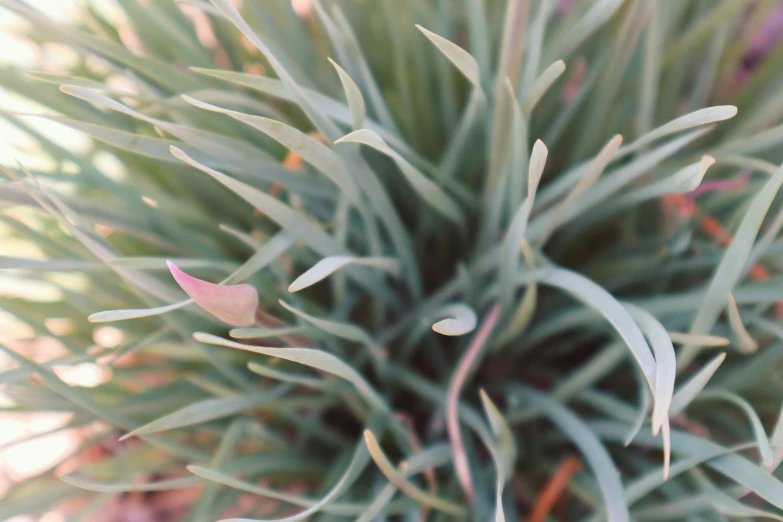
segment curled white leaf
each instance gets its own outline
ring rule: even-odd
[[[459,336],[470,332],[475,329],[477,322],[477,317],[473,309],[466,305],[461,303],[455,303],[444,307],[440,310],[438,315],[445,318],[433,324],[432,329],[439,334],[449,336]]]

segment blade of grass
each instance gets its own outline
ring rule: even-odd
[[[375,408],[383,412],[388,412],[389,408],[387,404],[360,374],[338,358],[328,353],[316,349],[298,348],[275,348],[243,344],[228,340],[209,334],[197,331],[193,336],[195,340],[200,342],[242,350],[287,360],[308,366],[337,376],[350,382],[367,402]]]
[[[754,197],[734,236],[733,240],[723,256],[713,275],[689,330],[690,334],[708,334],[726,303],[727,296],[743,275],[743,269],[765,216],[783,181],[783,166],[771,177]],[[678,362],[678,368],[682,369],[688,366],[699,353],[695,346],[684,346]]]
[[[555,423],[562,432],[582,453],[593,470],[606,506],[608,521],[613,522],[626,522],[630,520],[627,504],[624,497],[622,485],[619,478],[620,474],[605,447],[596,436],[593,429],[573,413],[544,394],[522,386],[514,386],[512,390],[513,394],[532,406],[539,409]]]
[[[403,493],[412,499],[421,504],[454,516],[461,517],[465,515],[466,511],[463,507],[441,498],[422,490],[413,484],[400,473],[395,468],[381,448],[375,436],[371,430],[364,430],[364,438],[367,449],[378,467],[387,479],[392,484]]]

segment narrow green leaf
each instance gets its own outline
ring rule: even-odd
[[[707,334],[712,328],[726,303],[727,296],[743,275],[746,261],[751,252],[754,242],[765,216],[783,181],[783,167],[781,167],[773,177],[768,180],[751,201],[730,245],[713,275],[689,330],[690,334]],[[679,368],[685,368],[697,354],[695,347],[685,346],[679,360]]]
[[[693,128],[706,125],[733,118],[737,113],[737,108],[732,105],[710,107],[698,110],[675,119],[650,131],[631,143],[622,148],[618,153],[618,159],[638,150],[652,142],[669,135]]]
[[[341,323],[315,317],[304,312],[281,300],[280,304],[287,310],[311,324],[324,331],[337,337],[374,347],[375,343],[368,333],[360,327],[353,324]]]
[[[276,357],[298,363],[332,374],[349,381],[366,400],[371,405],[379,410],[389,412],[389,407],[385,402],[372,388],[363,377],[341,360],[330,354],[316,349],[296,348],[275,348],[242,344],[202,332],[193,333],[193,338],[199,342],[243,350],[272,357]]]
[[[103,83],[91,79],[60,73],[51,73],[40,71],[29,71],[25,74],[32,78],[49,83],[60,85],[67,84],[82,87],[89,89],[103,91],[110,91],[111,89]],[[131,95],[132,93],[128,92],[123,94]]]
[[[416,23],[416,28],[426,36],[443,54],[465,77],[475,88],[481,90],[481,76],[478,63],[474,57],[460,46],[432,32]]]
[[[284,389],[279,388],[278,390],[266,393],[260,393],[248,396],[243,396],[212,398],[196,402],[129,432],[119,439],[122,440],[135,436],[151,434],[189,426],[227,417],[269,401],[280,396]]]
[[[153,308],[141,309],[131,309],[104,311],[91,314],[87,320],[93,323],[113,322],[153,316],[162,314],[185,307],[193,302],[193,299],[188,299],[168,305]]]
[[[624,307],[628,310],[632,317],[637,323],[649,341],[655,357],[656,368],[654,386],[652,390],[655,398],[652,419],[652,432],[655,436],[667,418],[674,391],[676,371],[676,358],[672,342],[664,326],[651,314],[644,309],[628,303],[624,303]]]
[[[671,442],[674,453],[701,459],[707,456],[713,457],[703,463],[735,482],[748,488],[757,495],[778,508],[783,509],[783,484],[778,479],[740,455],[730,453],[719,456],[713,456],[727,449],[706,439],[680,431],[673,431]],[[621,441],[627,428],[625,424],[613,422],[593,422],[588,425],[599,437],[613,441]],[[633,444],[645,447],[661,447],[661,442],[650,435],[641,433]]]
[[[662,475],[657,469],[644,475],[627,485],[625,493],[626,498],[630,506],[662,486],[666,481],[689,471],[713,458],[747,449],[753,445],[748,443],[726,448],[715,445],[714,451],[706,452],[694,457],[688,457],[677,460],[672,464],[669,476],[665,478]],[[588,522],[599,522],[599,517],[594,516]]]
[[[190,465],[186,469],[198,477],[239,490],[264,497],[288,503],[295,506],[311,509],[317,507],[314,512],[321,512],[344,516],[356,516],[365,506],[361,504],[343,503],[335,502],[325,503],[321,500],[312,499],[261,486],[240,481],[220,471],[195,465]]]
[[[772,434],[770,438],[770,444],[774,454],[772,469],[776,469],[783,460],[783,407],[779,414]]]
[[[240,328],[231,330],[229,334],[232,338],[239,339],[258,339],[285,336],[291,334],[305,333],[309,331],[309,327],[303,327],[296,326],[292,327],[286,327],[265,329],[263,328]]]
[[[704,388],[714,373],[715,373],[726,357],[726,353],[721,353],[712,359],[707,363],[696,373],[676,390],[674,394],[669,412],[672,417],[676,416],[684,410],[696,397]]]
[[[307,218],[278,200],[264,193],[207,166],[200,163],[189,156],[183,150],[172,146],[171,153],[178,159],[211,176],[264,213],[264,214],[307,244],[321,255],[345,255],[344,248],[340,245],[317,225]]]
[[[620,473],[613,463],[607,450],[598,439],[591,428],[569,410],[544,394],[525,387],[515,386],[512,392],[523,400],[541,411],[552,420],[569,440],[578,447],[592,468],[602,494],[609,522],[628,522],[630,518],[620,479]]]
[[[624,0],[597,0],[591,4],[589,9],[579,21],[567,30],[564,35],[566,37],[560,40],[555,40],[553,46],[546,48],[544,59],[548,60],[558,57],[567,57],[595,32],[598,28],[608,21],[623,4]]]
[[[363,127],[366,115],[366,106],[360,89],[347,72],[333,60],[329,58],[330,63],[334,66],[340,78],[345,94],[351,116],[352,130],[358,130]]]
[[[626,353],[622,342],[612,341],[597,354],[559,382],[552,394],[554,398],[563,402],[568,400],[580,391],[593,385],[610,372],[623,360]],[[646,381],[642,381],[646,390]]]
[[[529,93],[525,96],[522,107],[525,115],[529,116],[544,95],[551,86],[562,74],[566,70],[566,65],[562,60],[558,60],[550,65],[538,78],[531,87]]]
[[[592,199],[590,195],[597,196],[596,192],[600,193],[601,198],[606,197],[650,170],[662,161],[673,156],[677,152],[708,132],[713,127],[705,127],[675,138],[647,151],[647,150],[637,155],[632,162],[610,171],[585,195],[583,199]],[[565,196],[571,186],[576,184],[589,164],[585,162],[569,169],[542,189],[538,199],[538,206],[549,205],[558,198]],[[615,162],[619,159],[626,148],[621,147],[615,156]],[[578,213],[583,213],[586,207],[578,209]]]
[[[394,466],[383,451],[378,443],[376,438],[372,431],[365,430],[364,437],[367,448],[373,460],[384,475],[397,489],[417,502],[454,516],[461,517],[465,515],[466,511],[463,507],[441,498],[433,495],[422,490],[404,477]]]
[[[512,476],[517,456],[517,450],[514,436],[506,420],[500,411],[483,389],[479,390],[482,405],[498,444],[498,447],[504,459],[504,480],[509,480]]]
[[[105,270],[109,269],[105,265],[89,261],[62,259],[31,259],[7,256],[0,256],[0,269],[5,270],[35,270],[58,271],[76,271]]]
[[[459,224],[464,224],[464,217],[462,211],[456,204],[444,191],[390,147],[386,143],[377,133],[368,129],[362,129],[353,132],[335,141],[336,144],[343,143],[359,143],[369,146],[390,157],[396,164],[418,195],[432,207],[451,220]]]
[[[535,263],[534,254],[527,241],[523,239],[520,243],[520,247],[528,270],[530,274],[530,278],[526,286],[522,297],[514,313],[505,329],[500,333],[496,346],[501,346],[507,343],[512,339],[522,333],[530,322],[536,309],[538,296],[538,287],[535,272]]]
[[[304,386],[315,389],[324,390],[335,388],[334,383],[322,378],[312,377],[305,375],[282,371],[272,367],[253,362],[249,362],[247,367],[252,372],[262,376],[280,381]]]
[[[323,510],[347,490],[356,481],[367,466],[370,459],[364,444],[360,442],[357,447],[349,464],[338,480],[321,499],[311,505],[303,511],[294,515],[278,519],[256,520],[256,522],[295,522],[306,519],[312,515]],[[205,478],[227,478],[233,488],[243,484],[228,477],[223,477],[217,472],[200,468],[194,468],[201,472]],[[224,519],[224,522],[246,522],[246,519]],[[265,490],[265,496],[270,496],[270,490]],[[290,502],[293,498],[289,497],[286,501]],[[259,488],[253,492],[263,490]],[[247,489],[245,486],[238,489]]]
[[[731,341],[727,338],[723,337],[697,334],[693,335],[685,333],[668,331],[668,334],[673,343],[682,344],[689,344],[702,347],[720,347],[728,345]]]
[[[721,400],[731,403],[741,409],[750,423],[761,459],[761,462],[765,469],[770,469],[773,464],[773,451],[765,429],[758,415],[751,405],[744,399],[734,393],[722,390],[714,389],[708,389],[702,391],[696,398],[699,400]]]
[[[196,477],[188,477],[158,481],[149,483],[101,483],[74,476],[60,476],[59,479],[68,484],[85,490],[106,493],[142,492],[163,491],[181,488],[191,487],[200,483],[200,480]]]
[[[650,411],[650,407],[652,403],[652,395],[643,379],[638,382],[640,403],[637,415],[632,425],[626,438],[623,443],[624,446],[629,446],[639,433]],[[663,465],[667,465],[665,461]]]
[[[529,43],[524,62],[521,82],[519,90],[524,98],[530,91],[532,85],[539,74],[540,64],[545,35],[548,25],[550,17],[554,9],[558,5],[556,1],[550,0],[542,0],[539,4],[534,18],[530,26]]]
[[[444,444],[439,444],[414,455],[399,466],[400,472],[406,478],[422,471],[426,469],[435,467],[449,462],[450,456],[448,445]],[[375,496],[375,500],[361,514],[356,520],[356,522],[370,522],[376,519],[381,511],[387,512],[391,511],[387,507],[397,490],[394,484],[389,483]]]
[[[485,198],[491,198],[502,176],[510,154],[511,141],[507,132],[510,113],[509,99],[504,94],[506,78],[510,82],[513,92],[517,91],[522,56],[525,43],[525,35],[529,5],[529,0],[511,0],[506,2],[504,14],[502,18],[503,24],[502,34],[499,48],[494,97],[495,101],[490,122],[488,167],[488,180],[486,184]]]
[[[727,310],[730,326],[733,333],[739,344],[740,349],[745,353],[753,353],[758,349],[759,345],[748,332],[744,325],[736,302],[730,291],[727,298]]]
[[[632,191],[619,197],[612,205],[612,210],[623,208],[668,194],[684,194],[693,191],[699,186],[707,171],[716,162],[712,156],[704,155],[700,160],[681,169],[674,174]]]
[[[618,134],[611,139],[588,165],[584,173],[579,179],[572,189],[564,199],[558,206],[550,223],[548,229],[539,240],[540,244],[544,244],[547,239],[551,234],[559,226],[562,216],[569,207],[587,190],[596,182],[607,166],[614,158],[621,145],[623,140],[622,136]]]
[[[777,514],[744,504],[736,499],[716,488],[707,494],[710,504],[720,513],[731,517],[757,519],[769,519],[783,521],[783,515]]]
[[[560,268],[546,268],[537,270],[536,275],[539,283],[557,287],[572,295],[605,317],[615,329],[629,348],[638,363],[650,386],[653,390],[656,377],[656,364],[651,351],[639,327],[625,308],[610,294],[600,286],[576,272]]]
[[[110,109],[143,121],[160,128],[189,144],[202,150],[215,158],[228,162],[233,161],[237,155],[260,162],[274,163],[273,158],[267,153],[246,142],[217,133],[197,128],[169,122],[148,116],[104,95],[94,91],[77,86],[63,85],[60,90],[69,95]]]
[[[297,154],[324,174],[339,187],[355,203],[359,201],[359,195],[358,186],[351,178],[341,161],[334,151],[316,139],[284,123],[270,119],[246,114],[215,106],[195,99],[186,95],[181,95],[184,101],[203,110],[225,114],[254,128],[266,134]]]
[[[646,33],[644,39],[644,47],[642,79],[640,83],[640,92],[639,115],[636,122],[636,136],[640,137],[650,131],[654,123],[656,106],[659,93],[658,88],[661,71],[661,50],[663,46],[663,34],[665,9],[653,3],[650,7],[650,20],[646,28]]]
[[[500,258],[498,279],[500,287],[500,295],[499,302],[504,309],[508,309],[512,302],[515,289],[513,281],[518,268],[520,255],[520,244],[526,236],[528,224],[535,200],[538,185],[545,166],[548,154],[548,150],[541,140],[537,140],[534,144],[530,157],[528,169],[528,185],[527,196],[514,215],[501,245],[500,252]]]
[[[237,72],[212,69],[193,68],[194,72],[203,74],[252,89],[256,90],[273,97],[288,101],[296,102],[296,98],[289,92],[281,80],[273,78]],[[349,107],[340,101],[314,90],[304,89],[308,97],[314,101],[328,117],[340,123],[352,125],[352,118]],[[375,131],[384,138],[387,142],[400,151],[413,162],[422,167],[427,163],[405,142],[386,128],[367,117],[364,126]]]
[[[376,258],[345,256],[331,256],[321,260],[296,279],[288,288],[288,292],[297,292],[310,286],[324,279],[330,275],[348,265],[353,264],[375,268],[393,275],[399,275],[400,271],[400,267],[398,262],[391,258]]]
[[[286,232],[279,232],[258,248],[256,252],[244,263],[224,280],[221,284],[235,284],[246,280],[256,273],[277,260],[291,248],[295,242],[295,238],[290,234]]]
[[[341,29],[346,45],[356,62],[363,85],[368,95],[368,99],[381,125],[389,130],[392,134],[399,135],[399,131],[393,115],[388,107],[386,99],[376,80],[373,72],[364,55],[364,51],[349,23],[347,18],[342,11],[339,4],[333,4],[332,11],[337,26]],[[336,139],[336,135],[330,139]]]

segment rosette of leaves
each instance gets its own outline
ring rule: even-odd
[[[193,504],[170,519],[209,520],[689,520],[780,517],[783,509],[781,397],[781,213],[776,195],[783,180],[780,75],[783,47],[769,45],[760,56],[754,39],[774,10],[775,2],[444,0],[314,0],[299,14],[288,0],[118,0],[116,17],[87,2],[75,24],[61,24],[21,0],[0,0],[0,6],[27,21],[26,37],[46,56],[69,48],[68,64],[46,58],[38,70],[4,69],[0,86],[42,109],[31,113],[5,107],[1,117],[37,143],[35,165],[7,164],[0,192],[3,237],[34,243],[37,255],[1,257],[3,279],[45,284],[57,291],[49,303],[4,296],[0,307],[47,338],[47,318],[66,318],[72,328],[56,336],[66,354],[43,361],[27,356],[9,339],[1,347],[15,366],[1,373],[5,412],[70,411],[67,429],[93,428],[75,455],[79,468],[47,473],[11,488],[0,506],[0,519],[67,506],[72,521],[101,515],[114,495],[197,490]],[[109,381],[91,388],[67,383],[59,369],[91,363],[111,373]],[[87,150],[72,150],[41,129],[41,124],[89,137]],[[95,347],[93,330],[109,323],[124,335],[116,348]],[[99,460],[84,457],[96,445],[104,448]]]

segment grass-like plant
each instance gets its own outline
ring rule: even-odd
[[[750,64],[748,51],[777,2],[593,0],[572,3],[549,0],[313,0],[310,14],[296,15],[289,0],[119,0],[123,22],[108,19],[88,3],[76,26],[59,25],[21,0],[0,0],[0,5],[28,20],[27,37],[43,50],[69,48],[73,56],[67,70],[1,71],[0,86],[46,108],[37,114],[4,111],[3,118],[38,142],[42,168],[7,164],[0,190],[2,235],[32,241],[40,256],[0,258],[5,275],[57,287],[59,299],[48,304],[3,296],[0,305],[45,338],[47,319],[66,319],[71,329],[57,336],[69,354],[38,363],[4,342],[0,348],[18,367],[0,373],[6,412],[72,411],[68,427],[97,426],[77,454],[110,442],[104,456],[62,476],[49,473],[15,486],[0,504],[0,519],[42,512],[76,496],[86,500],[71,520],[99,513],[112,494],[203,488],[182,520],[207,522],[227,516],[266,520],[697,521],[783,516],[782,324],[782,212],[773,209],[781,182],[783,47],[772,47]],[[111,370],[111,380],[93,388],[66,384],[61,368],[90,362]],[[69,150],[36,129],[42,118],[93,138],[88,152]],[[96,348],[92,331],[108,323],[121,330],[125,340],[115,348]]]

